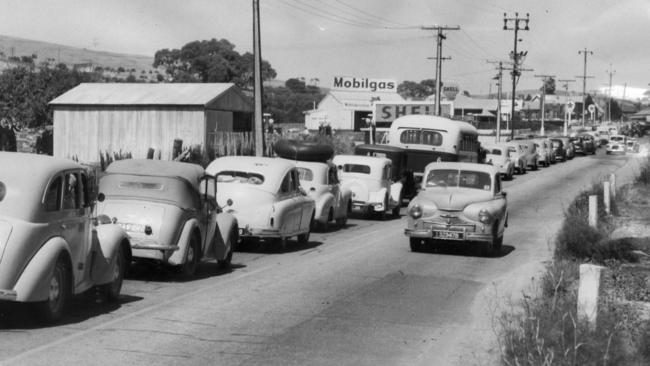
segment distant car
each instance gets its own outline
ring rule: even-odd
[[[536,145],[536,149],[538,157],[538,165],[547,167],[550,166],[552,159],[551,154],[553,153],[552,149],[548,149],[546,141],[541,139],[534,139],[534,144]]]
[[[360,211],[368,216],[378,213],[382,217],[390,212],[394,216],[399,216],[403,194],[402,189],[404,185],[400,182],[393,182],[392,163],[390,159],[378,157],[354,155],[335,155],[333,161],[339,171],[339,176],[344,187],[352,192],[352,210]]]
[[[0,152],[0,256],[0,301],[36,303],[38,313],[45,321],[54,321],[61,318],[72,296],[98,286],[109,301],[116,301],[120,294],[124,275],[131,255],[129,239],[123,229],[104,216],[93,217],[93,181],[84,167],[71,161],[44,155]]]
[[[577,136],[573,136],[569,138],[573,146],[574,150],[574,154],[586,155],[586,153],[584,147],[584,142],[582,138],[582,137]]]
[[[315,201],[301,188],[300,173],[293,162],[278,158],[243,156],[228,156],[218,158],[211,162],[206,169],[207,173],[217,178],[217,200],[220,205],[227,206],[224,210],[237,218],[239,226],[239,237],[245,240],[256,240],[260,239],[274,241],[282,248],[286,247],[288,237],[297,237],[298,243],[303,245],[308,243],[315,216]]]
[[[538,166],[538,156],[534,142],[526,139],[527,140],[512,140],[505,143],[507,145],[511,147],[510,150],[511,155],[516,161],[520,159],[523,161],[523,166],[514,166],[518,170],[520,174],[524,174],[529,166],[533,170],[537,170]]]
[[[609,141],[606,147],[606,154],[625,154],[627,149],[627,137],[623,135],[610,135]]]
[[[583,144],[583,150],[585,154],[596,154],[597,144],[597,143],[594,136],[590,134],[583,134],[578,137],[582,138]]]
[[[515,167],[515,162],[511,159],[509,150],[507,145],[501,144],[495,144],[493,145],[486,145],[482,147],[486,150],[486,163],[490,164],[497,168],[501,174],[504,179],[509,180],[513,178]]]
[[[230,265],[237,240],[238,230],[237,220],[232,215],[222,212],[216,201],[216,183],[214,177],[206,174],[200,165],[171,161],[140,159],[118,160],[109,165],[99,183],[99,193],[102,200],[97,206],[98,213],[109,216],[127,232],[131,239],[131,249],[135,260],[150,260],[179,267],[184,275],[188,277],[194,275],[199,261],[213,259],[223,266]]]
[[[550,139],[555,155],[556,161],[566,161],[567,159],[566,151],[565,147],[564,142],[562,139],[556,138],[552,138]]]
[[[349,213],[352,208],[351,194],[350,190],[343,187],[339,180],[336,166],[333,163],[294,161],[300,176],[300,185],[315,202],[315,210],[314,223],[318,223],[322,227],[326,229],[330,221],[335,221],[338,226],[342,227],[346,225]]]
[[[423,187],[416,197],[411,201],[407,209],[407,227],[404,234],[409,237],[411,250],[415,252],[419,251],[426,245],[435,245],[436,241],[467,242],[480,242],[485,255],[499,254],[503,241],[503,235],[508,223],[508,217],[506,193],[502,190],[499,170],[494,166],[483,164],[446,162],[429,164],[425,169]]]
[[[575,156],[575,148],[569,137],[563,136],[557,138],[563,142],[564,151],[565,149],[566,159],[569,160],[573,159]]]

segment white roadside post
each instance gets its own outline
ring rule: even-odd
[[[611,194],[612,198],[616,198],[616,176],[613,172],[612,174],[611,172],[609,180],[610,182]]]
[[[589,226],[593,228],[596,228],[597,224],[598,213],[597,200],[597,196],[595,195],[590,195],[589,198],[589,219],[588,217]]]
[[[601,275],[603,267],[589,264],[581,264],[579,268],[580,274],[577,305],[577,314],[579,319],[586,319],[591,329],[595,329],[598,310],[598,300]]]
[[[603,183],[603,197],[605,210],[608,216],[609,215],[611,214],[610,191],[610,182],[606,181],[604,182]]]

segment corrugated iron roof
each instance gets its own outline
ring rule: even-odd
[[[236,87],[231,83],[103,83],[83,83],[51,101],[49,105],[191,105],[204,106],[220,96],[231,88]]]

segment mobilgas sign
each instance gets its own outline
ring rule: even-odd
[[[426,103],[422,102],[416,103],[385,103],[375,102],[374,107],[374,119],[376,123],[387,122],[391,122],[400,117],[408,115],[435,115],[435,107],[434,103]]]
[[[397,84],[395,80],[387,79],[374,79],[350,77],[341,77],[335,76],[334,81],[333,88],[341,90],[366,91],[379,92],[396,92]]]

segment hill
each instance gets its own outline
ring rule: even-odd
[[[120,66],[127,70],[136,69],[137,71],[146,70],[152,70],[153,56],[133,55],[91,50],[52,43],[30,40],[8,36],[0,35],[0,65],[0,69],[7,67],[7,61],[9,57],[14,56],[20,57],[36,55],[35,63],[38,64],[42,62],[65,63],[71,67],[77,64],[91,64],[94,66],[101,66],[105,68],[112,68],[116,69]]]

